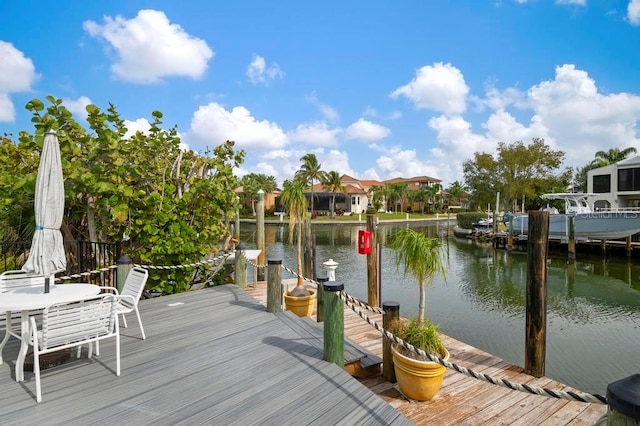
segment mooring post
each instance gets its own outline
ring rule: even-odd
[[[640,424],[640,374],[635,374],[628,377],[609,384],[607,387],[607,391],[606,395],[608,406],[607,421],[607,425],[614,426],[619,426],[636,425]]]
[[[390,382],[396,382],[395,372],[391,347],[393,342],[390,339],[383,335],[383,377]],[[392,301],[383,302],[382,307],[384,312],[383,319],[383,328],[388,331],[393,322],[399,320],[400,316],[400,307],[398,302]]]
[[[323,294],[324,298],[324,312],[325,316],[324,327],[324,360],[330,362],[334,363],[341,367],[344,367],[344,305],[339,293],[344,290],[344,284],[337,282],[328,282],[324,284]]]
[[[528,241],[526,307],[526,326],[525,373],[539,378],[545,374],[546,338],[546,307],[547,285],[547,258],[548,246],[549,212],[543,211],[528,211]]]
[[[317,303],[316,310],[316,316],[317,322],[324,322],[324,284],[329,281],[327,277],[321,277],[317,279],[318,284],[317,288],[316,303]]]
[[[129,272],[133,267],[133,262],[131,258],[125,254],[118,258],[116,262],[117,267],[116,282],[116,287],[118,290],[118,292],[121,292]]]
[[[513,216],[511,216],[509,222],[509,228],[507,240],[507,251],[509,251],[513,250]]]
[[[283,312],[283,296],[281,260],[267,260],[267,312],[272,313]]]
[[[600,240],[600,246],[602,255],[606,255],[606,240],[602,239],[604,240]]]
[[[235,255],[235,261],[234,284],[243,289],[246,288],[247,280],[247,269],[245,253],[245,247],[243,243],[241,243],[236,246]]]
[[[235,222],[234,237],[237,244],[240,240],[240,197],[236,195],[236,213]]]
[[[575,235],[575,216],[569,216],[569,221],[568,225],[569,229],[568,252],[568,256],[570,260],[575,260],[576,256]]]
[[[265,227],[264,219],[265,209],[265,201],[264,203],[265,192],[261,188],[258,192],[257,212],[256,221],[256,241],[257,249],[260,250],[257,260],[258,269],[257,277],[254,277],[255,282],[264,281],[265,277]]]
[[[376,215],[368,213],[366,215],[366,223],[367,229],[370,233],[371,243],[371,249],[367,256],[367,288],[368,304],[375,307],[379,307],[378,290],[378,280],[377,276],[378,272],[377,263],[376,224]]]
[[[626,254],[627,258],[631,258],[632,252],[632,236],[627,236],[626,239],[626,246],[625,244]]]

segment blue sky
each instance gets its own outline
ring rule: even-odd
[[[104,109],[113,102],[132,131],[146,131],[152,110],[162,111],[167,128],[176,124],[185,144],[199,152],[230,139],[247,152],[246,161],[236,174],[261,173],[275,176],[279,182],[292,177],[305,153],[315,152],[324,170],[333,170],[366,180],[426,175],[442,179],[444,186],[462,178],[462,163],[476,152],[495,152],[497,144],[543,137],[552,148],[566,151],[565,166],[582,166],[594,158],[595,151],[639,146],[636,123],[640,116],[640,0],[548,0],[332,1],[135,1],[49,1],[0,1],[0,132],[17,134],[20,129],[34,132],[24,106],[28,100],[52,95],[61,99],[83,124],[86,105],[91,102]]]

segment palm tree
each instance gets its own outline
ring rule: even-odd
[[[397,208],[398,204],[402,205],[407,193],[408,184],[405,182],[395,182],[390,185],[391,197],[394,201],[395,205],[394,210],[397,214]]]
[[[283,190],[281,194],[281,203],[286,209],[289,215],[289,243],[293,243],[293,235],[297,233],[297,283],[296,287],[291,293],[292,296],[309,295],[303,286],[302,275],[302,226],[308,214],[307,209],[307,203],[305,195],[306,183],[300,180],[286,180],[283,185]]]
[[[326,173],[321,170],[321,165],[318,161],[316,155],[309,153],[299,159],[303,162],[300,169],[295,174],[296,179],[302,180],[311,187],[311,211],[313,214],[314,206],[314,193],[313,186],[315,181],[323,181],[325,177]]]
[[[385,213],[388,209],[388,201],[390,198],[390,189],[389,184],[386,183],[382,186],[377,186],[373,188],[372,193],[372,203],[377,211],[384,205]]]
[[[436,272],[440,271],[444,276],[443,254],[442,245],[439,239],[435,238],[430,238],[421,233],[409,228],[401,228],[392,239],[390,246],[395,251],[396,261],[396,265],[398,268],[403,265],[405,274],[410,273],[415,277],[419,285],[420,291],[417,322],[423,323],[425,315],[426,285],[431,282]]]
[[[249,196],[251,199],[252,211],[254,216],[256,215],[255,206],[255,202],[258,197],[258,192],[261,188],[267,195],[277,189],[277,183],[274,176],[268,176],[263,174],[250,173],[244,176],[243,176],[240,182],[243,187],[243,192],[245,196]]]
[[[332,193],[331,217],[335,217],[335,200],[336,192],[346,193],[346,189],[341,180],[340,176],[337,171],[329,171],[325,176],[324,180],[322,181],[323,187],[325,190]]]
[[[599,151],[595,153],[595,159],[590,163],[596,167],[602,167],[610,164],[614,164],[625,159],[632,153],[636,153],[637,151],[635,147],[630,147],[623,150],[620,150],[616,148],[609,149],[608,151]]]
[[[460,202],[463,196],[464,197],[466,192],[463,185],[459,181],[455,180],[450,186],[447,190],[450,198],[450,203],[458,206]]]

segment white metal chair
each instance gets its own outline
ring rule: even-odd
[[[0,274],[0,293],[7,292],[26,287],[35,287],[40,286],[44,289],[45,276],[41,276],[31,275],[24,271],[20,270],[9,270]],[[7,318],[5,312],[0,312],[0,330],[4,329],[5,333],[0,345],[0,364],[3,364],[2,352],[10,336],[20,339],[20,330],[13,327],[13,324],[19,323],[20,312],[10,313],[11,317]],[[13,323],[12,319],[18,320]]]
[[[148,277],[148,272],[146,269],[139,267],[134,267],[129,271],[121,292],[119,292],[115,287],[102,287],[101,290],[112,290],[115,294],[119,296],[119,301],[117,307],[117,313],[122,316],[124,326],[126,329],[127,325],[125,314],[135,311],[138,321],[142,336],[142,340],[146,338],[138,308],[138,303],[146,284]]]
[[[117,314],[118,296],[108,294],[74,303],[61,303],[51,305],[43,310],[42,317],[42,328],[38,330],[35,318],[30,317],[30,339],[29,344],[33,346],[35,379],[36,383],[36,399],[38,403],[42,401],[40,376],[40,355],[72,347],[79,347],[85,344],[89,345],[88,357],[92,358],[93,343],[107,338],[116,337],[116,375],[120,376],[120,341]]]

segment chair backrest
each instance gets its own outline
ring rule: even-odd
[[[0,293],[6,292],[20,288],[27,287],[44,286],[45,277],[33,275],[21,270],[9,270],[0,274]]]
[[[120,294],[123,295],[131,296],[136,303],[139,300],[144,289],[148,278],[148,270],[140,267],[133,267],[129,272],[125,281],[124,285]],[[128,298],[124,298],[119,302],[130,307],[131,302]]]
[[[41,343],[43,351],[53,348],[90,340],[93,340],[115,335],[117,328],[117,313],[116,309],[118,298],[114,295],[108,294],[78,302],[54,304],[44,309],[42,316],[42,328]]]

